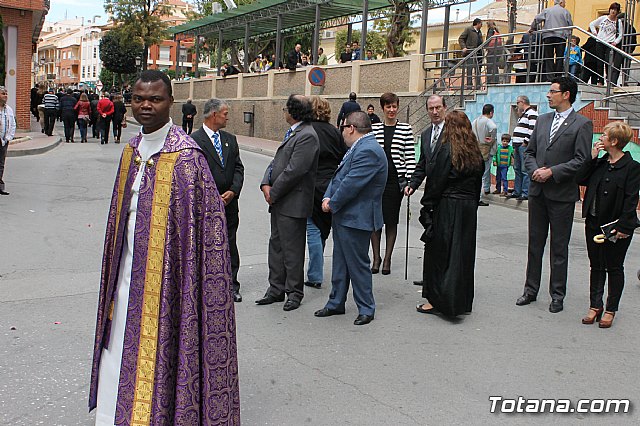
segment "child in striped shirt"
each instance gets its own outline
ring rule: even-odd
[[[501,139],[501,145],[498,149],[494,157],[493,164],[497,167],[496,176],[496,190],[492,193],[497,194],[502,194],[502,196],[508,196],[508,183],[507,172],[513,161],[514,149],[510,144],[511,140],[511,134],[502,134]],[[501,192],[501,185],[502,184],[503,189]]]

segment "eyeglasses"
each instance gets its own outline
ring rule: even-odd
[[[341,125],[339,126],[341,131],[348,127],[354,127],[354,125],[352,124],[348,124],[344,125]]]
[[[288,108],[286,107],[285,107],[281,110],[284,112],[288,112]]]
[[[549,89],[547,93],[551,93],[553,94],[558,93],[562,93],[563,91],[561,90]]]

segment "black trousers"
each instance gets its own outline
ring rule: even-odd
[[[617,311],[624,286],[624,262],[632,237],[618,240],[614,243],[607,240],[602,244],[598,244],[593,241],[593,237],[601,233],[599,226],[594,217],[588,216],[586,220],[585,230],[587,249],[590,262],[590,307],[598,309],[603,307],[603,297],[606,278],[608,277],[608,293],[606,305],[606,310],[613,312]]]
[[[100,117],[99,120],[99,126],[101,143],[108,143],[109,139],[109,133],[111,120],[112,116],[109,116],[105,117]]]
[[[45,130],[45,134],[51,137],[54,127],[57,116],[57,111],[58,110],[49,108],[44,110]]]
[[[113,120],[113,132],[114,138],[116,141],[120,141],[121,137],[122,127],[122,121],[119,121]]]
[[[483,58],[482,54],[476,54],[475,56],[468,59],[466,65],[466,83],[468,88],[480,89],[481,85],[481,70]],[[475,86],[473,76],[475,72]]]
[[[67,143],[74,138],[75,125],[76,117],[73,111],[68,112],[66,111],[62,113],[62,119],[64,127],[65,139]]]
[[[575,206],[575,202],[565,202],[549,200],[542,194],[535,196],[529,194],[528,205],[528,225],[529,229],[528,248],[528,258],[524,293],[533,295],[537,295],[540,287],[543,254],[549,232],[551,230],[550,263],[550,276],[549,291],[553,300],[564,300],[566,289],[568,262],[568,249],[572,228]]]
[[[598,42],[596,46],[596,55],[597,59],[595,72],[596,74],[596,83],[604,83],[604,70],[606,70],[607,81],[611,81],[613,85],[617,83],[620,73],[623,56],[616,52],[613,53],[613,62],[612,67],[609,66],[610,54],[612,50],[608,44]]]
[[[304,268],[306,237],[306,218],[295,218],[283,215],[277,212],[277,208],[271,207],[271,233],[268,252],[269,280],[270,286],[267,293],[273,297],[280,298],[286,293],[289,299],[300,302],[304,295]]]
[[[188,134],[190,135],[192,133],[193,125],[193,118],[191,119],[183,118],[182,125],[183,130]]]
[[[231,265],[233,284],[233,289],[236,293],[240,288],[240,284],[237,278],[240,264],[239,252],[237,246],[237,232],[239,224],[239,216],[237,211],[227,213],[227,222],[228,238],[231,260]]]
[[[564,63],[564,53],[566,45],[566,41],[560,37],[548,37],[543,40],[544,75],[543,81],[550,81],[562,72]]]

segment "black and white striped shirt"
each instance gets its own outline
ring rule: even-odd
[[[45,110],[46,109],[58,109],[59,105],[58,97],[55,95],[51,93],[46,93],[43,98],[43,102]]]
[[[407,123],[397,122],[396,127],[391,145],[391,156],[399,177],[405,177],[408,182],[416,167],[414,143],[414,136],[411,126]],[[384,123],[377,123],[372,125],[372,130],[378,143],[384,148]]]
[[[518,120],[517,124],[513,132],[512,140],[512,144],[517,144],[528,143],[531,135],[533,131],[538,116],[538,112],[530,106],[522,115]]]

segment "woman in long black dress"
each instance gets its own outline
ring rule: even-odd
[[[399,105],[399,97],[393,93],[384,93],[380,99],[380,104],[383,110],[384,118],[383,123],[372,124],[372,130],[378,142],[384,149],[388,162],[388,177],[382,200],[383,218],[386,237],[386,248],[383,262],[381,256],[381,242],[382,230],[374,231],[371,237],[373,256],[371,271],[374,274],[378,273],[382,262],[382,274],[387,275],[391,273],[391,259],[397,235],[397,226],[399,222],[399,214],[404,190],[416,166],[413,131],[409,124],[398,121],[397,116]]]
[[[639,227],[637,211],[640,187],[640,164],[633,160],[629,152],[621,151],[633,136],[633,131],[626,123],[612,122],[604,127],[602,137],[593,147],[591,160],[586,161],[576,175],[576,182],[587,187],[582,208],[582,215],[585,219],[586,246],[590,262],[590,307],[588,313],[582,320],[582,324],[592,324],[599,321],[599,328],[608,328],[612,325],[624,287],[624,262],[635,228]],[[616,237],[614,241],[606,239],[599,244],[594,241],[595,236],[602,233],[600,226],[617,221],[612,232]],[[608,294],[606,302],[606,311],[603,303],[604,287],[608,277]],[[601,159],[597,157],[602,150],[607,152]]]
[[[425,185],[420,220],[425,228],[423,239],[425,246],[423,273],[423,296],[429,302],[417,305],[417,311],[423,313],[440,313],[451,317],[471,312],[474,294],[474,275],[476,244],[478,193],[480,189],[484,167],[477,139],[473,133],[469,119],[463,112],[453,111],[446,115],[441,146],[437,152],[435,162],[427,171],[428,178]]]

